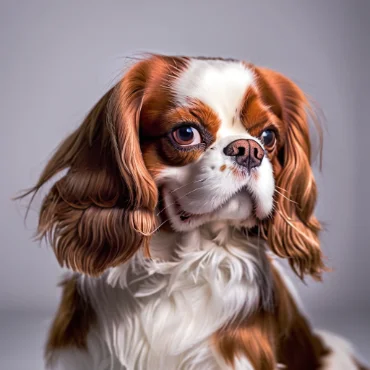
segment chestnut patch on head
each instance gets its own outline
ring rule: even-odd
[[[249,130],[255,126],[264,126],[269,120],[271,115],[267,108],[264,105],[255,88],[249,88],[246,93],[244,99],[240,113],[241,120],[245,127]]]

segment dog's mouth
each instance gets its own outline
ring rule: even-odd
[[[179,200],[175,200],[174,205],[174,209],[179,219],[183,222],[189,222],[189,223],[193,220],[199,219],[203,217],[208,215],[209,216],[215,211],[202,214],[194,214],[186,211],[182,209],[180,203],[177,201]]]
[[[175,194],[168,189],[164,188],[163,191],[163,197],[164,203],[163,214],[176,229],[184,230],[190,227],[196,227],[213,220],[220,220],[239,221],[252,226],[256,224],[255,210],[255,200],[247,188],[243,187],[210,212],[200,213],[193,213],[185,210],[179,199]]]
[[[186,211],[185,211],[180,203],[179,199],[175,196],[173,192],[163,188],[164,209],[163,210],[165,213],[167,218],[171,220],[175,218],[185,224],[189,224],[193,221],[202,219],[203,218],[211,216],[216,210],[211,212],[196,214]]]

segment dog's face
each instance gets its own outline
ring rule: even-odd
[[[159,86],[166,84],[167,88],[159,94],[157,89],[153,88],[153,93],[143,100],[141,126],[142,148],[145,163],[160,189],[163,201],[158,208],[163,217],[167,217],[173,228],[178,231],[184,231],[195,228],[212,220],[226,221],[238,226],[253,227],[257,221],[267,218],[273,212],[274,176],[273,164],[286,130],[281,120],[271,112],[260,95],[255,71],[242,62],[234,61],[189,59],[171,82],[166,81],[167,73],[161,79]],[[170,101],[171,104],[163,109],[160,101]]]
[[[312,214],[316,198],[316,188],[310,165],[310,147],[307,119],[307,101],[299,88],[288,79],[275,72],[237,61],[199,58],[152,56],[135,64],[117,85],[98,102],[79,129],[64,141],[45,169],[38,183],[31,191],[36,191],[54,175],[65,168],[69,169],[66,175],[56,183],[45,199],[41,212],[39,231],[41,236],[48,235],[60,262],[76,270],[90,274],[97,274],[128,259],[141,247],[148,249],[150,237],[160,222],[168,222],[175,232],[188,231],[212,221],[222,221],[234,226],[250,228],[257,225],[273,251],[282,257],[288,257],[293,268],[302,277],[306,272],[318,277],[323,266],[317,236],[320,226]]]

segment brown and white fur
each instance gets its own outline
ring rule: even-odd
[[[313,213],[316,200],[316,186],[310,163],[311,154],[308,121],[310,107],[302,91],[289,79],[273,71],[235,60],[151,55],[134,64],[119,82],[96,104],[80,127],[64,141],[48,163],[37,184],[26,194],[35,193],[49,180],[63,170],[68,170],[53,186],[45,198],[40,213],[39,236],[48,238],[60,264],[74,271],[64,281],[62,299],[48,338],[46,352],[47,365],[53,369],[75,370],[220,369],[266,370],[282,368],[297,370],[314,369],[364,369],[356,360],[350,347],[343,340],[329,334],[314,332],[303,313],[276,257],[287,258],[294,271],[302,278],[308,274],[319,280],[324,267],[318,236],[320,225]]]

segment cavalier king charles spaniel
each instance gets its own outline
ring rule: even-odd
[[[60,264],[72,270],[62,283],[63,291],[60,305],[50,329],[46,347],[47,366],[53,369],[74,370],[214,370],[218,369],[261,370],[365,369],[356,359],[350,345],[334,335],[313,330],[304,315],[302,307],[277,259],[286,258],[294,271],[302,280],[307,274],[318,280],[325,268],[318,238],[320,224],[313,214],[317,192],[310,161],[309,121],[311,109],[303,92],[290,80],[277,72],[233,59],[151,55],[135,62],[120,81],[97,102],[80,127],[63,141],[44,169],[36,185],[25,194],[36,194],[42,186],[61,171],[62,175],[44,198],[40,213],[38,236],[47,238]]]

